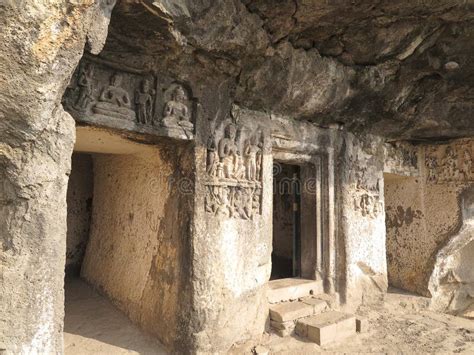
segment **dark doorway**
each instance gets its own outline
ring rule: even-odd
[[[93,189],[93,162],[91,154],[75,152],[72,156],[72,164],[71,173],[69,179],[67,194],[67,241],[66,264],[65,275],[68,277],[79,277],[81,267],[89,238],[89,232],[91,223],[92,211]]]
[[[272,264],[271,280],[301,276],[301,209],[300,166],[285,164],[276,162],[274,165],[273,210],[273,241]]]

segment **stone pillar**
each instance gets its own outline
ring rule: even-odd
[[[226,352],[234,343],[259,337],[263,333],[268,311],[266,295],[266,283],[270,275],[270,262],[272,227],[272,175],[269,133],[264,121],[243,113],[238,118],[230,116],[217,123],[207,139],[207,146],[198,145],[196,149],[196,199],[192,247],[193,287],[193,309],[194,347],[203,352]],[[241,158],[255,156],[256,166],[236,163]]]
[[[345,254],[343,258],[341,254],[339,262],[345,262],[344,285],[341,291],[341,297],[348,309],[355,308],[363,301],[369,301],[372,297],[376,298],[387,289],[386,251],[385,242],[385,224],[383,180],[384,156],[382,140],[370,136],[357,138],[349,133],[344,133],[343,148],[338,163],[340,173],[338,177],[339,188],[339,208],[340,214],[339,229],[340,233],[339,238],[344,247],[338,251]]]

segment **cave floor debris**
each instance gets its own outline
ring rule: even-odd
[[[357,314],[367,317],[369,322],[368,332],[354,336],[342,343],[321,347],[305,339],[295,336],[282,338],[275,334],[265,334],[262,340],[262,345],[269,350],[270,354],[307,354],[323,352],[338,353],[459,353],[474,354],[474,320],[434,312],[427,309],[427,299],[399,292],[391,291],[380,302],[370,306],[362,306],[358,309]]]

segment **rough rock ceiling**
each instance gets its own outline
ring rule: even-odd
[[[192,65],[195,60],[203,62],[234,80],[234,100],[245,107],[289,115],[296,119],[306,119],[325,125],[337,123],[352,131],[374,133],[392,139],[435,140],[474,135],[474,4],[474,0],[417,0],[413,1],[389,0],[179,0],[120,0],[112,16],[110,35],[106,50],[109,54],[130,51],[184,65]]]

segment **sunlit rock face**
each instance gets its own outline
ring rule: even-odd
[[[62,353],[64,270],[67,248],[67,187],[71,181],[71,157],[74,150],[95,154],[126,155],[110,161],[95,159],[97,176],[121,182],[122,194],[113,205],[105,203],[112,185],[94,180],[97,198],[90,216],[118,209],[108,222],[118,224],[92,226],[92,250],[107,253],[99,238],[107,234],[127,257],[94,259],[87,250],[83,276],[102,289],[134,321],[177,352],[226,352],[233,344],[262,336],[268,314],[266,291],[271,271],[273,162],[306,166],[301,175],[315,187],[308,203],[303,234],[319,238],[318,249],[311,249],[303,263],[307,275],[321,282],[321,289],[354,307],[386,291],[388,283],[429,296],[443,279],[436,257],[461,231],[462,190],[473,182],[472,155],[474,80],[474,6],[467,1],[445,1],[211,0],[101,0],[0,1],[0,199],[2,294],[0,349],[15,353]],[[456,263],[472,257],[471,239],[467,240],[451,268],[462,282],[473,279]],[[140,161],[130,158],[130,141],[142,147],[164,145]],[[136,273],[119,272],[125,260],[133,260]],[[93,273],[104,262],[112,261],[108,275]],[[123,220],[141,238],[139,242],[124,233]],[[454,138],[466,138],[466,147],[448,148]],[[145,211],[146,203],[131,207],[136,200],[150,202],[150,211]],[[144,287],[129,287],[131,278]],[[152,192],[159,185],[160,201]],[[124,199],[122,195],[131,191],[136,193]],[[409,178],[417,184],[405,187]],[[158,232],[156,220],[164,221]],[[452,214],[438,218],[447,209]]]

